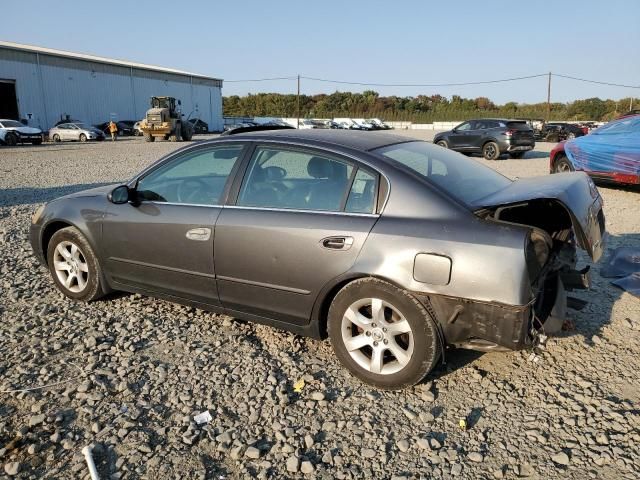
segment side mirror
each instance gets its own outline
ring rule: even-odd
[[[453,128],[451,131],[453,132],[451,133],[457,133],[457,128]]]
[[[178,102],[178,105],[181,105],[181,100],[178,100],[177,104]]]
[[[130,199],[130,191],[128,185],[121,185],[114,188],[108,195],[108,200],[115,204],[123,204],[127,203]]]

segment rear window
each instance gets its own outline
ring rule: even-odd
[[[469,205],[508,186],[512,181],[488,167],[459,153],[436,146],[426,142],[416,141],[392,145],[376,149],[374,151],[410,170],[465,204]]]
[[[531,130],[531,127],[525,122],[507,122],[507,127],[510,129],[516,130],[525,131]]]

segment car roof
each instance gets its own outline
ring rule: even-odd
[[[467,121],[483,121],[490,120],[502,122],[526,122],[526,120],[524,119],[517,119],[497,118],[475,118],[477,119],[472,119]]]
[[[362,151],[369,151],[378,148],[394,144],[420,140],[404,136],[396,135],[384,132],[372,132],[345,130],[313,129],[306,130],[298,129],[285,129],[281,130],[267,130],[255,132],[240,133],[222,138],[231,139],[263,140],[294,141],[304,141],[327,145],[336,145]]]

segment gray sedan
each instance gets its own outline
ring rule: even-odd
[[[38,259],[48,267],[55,285],[71,300],[91,301],[114,290],[142,293],[319,338],[329,337],[338,359],[357,377],[380,388],[399,389],[419,382],[441,359],[444,349],[453,346],[487,351],[531,348],[562,319],[568,289],[588,287],[588,268],[576,270],[576,247],[584,248],[595,262],[602,255],[604,228],[601,197],[591,180],[582,172],[513,181],[465,156],[427,143],[389,134],[326,130],[282,130],[242,133],[190,145],[158,161],[125,184],[97,188],[59,198],[39,208],[33,216],[29,240]]]
[[[90,125],[82,123],[63,123],[54,127],[49,130],[49,139],[55,142],[68,141],[79,141],[84,142],[88,140],[104,140],[105,137],[103,132],[96,128]]]

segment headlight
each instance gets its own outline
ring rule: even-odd
[[[46,204],[39,207],[38,207],[32,216],[31,220],[32,224],[34,224],[38,222],[45,208]]]

